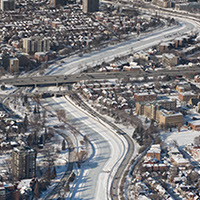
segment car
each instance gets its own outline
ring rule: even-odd
[[[77,55],[80,57],[82,57],[84,55],[81,53]]]

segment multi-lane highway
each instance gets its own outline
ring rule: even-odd
[[[200,73],[200,65],[195,65],[197,66],[182,68],[178,68],[171,70],[163,70],[147,72],[146,71],[128,72],[109,72],[89,73],[76,74],[68,75],[59,75],[49,76],[27,77],[20,78],[4,79],[0,80],[0,83],[9,84],[17,86],[24,86],[55,85],[59,85],[64,83],[69,84],[81,81],[82,80],[101,80],[120,79],[126,77],[132,78],[147,77],[155,77],[168,75],[169,76],[177,76],[184,75],[188,73],[193,73],[195,74]]]
[[[180,22],[178,26],[168,27],[162,28],[162,30],[157,30],[153,33],[149,33],[140,37],[140,39],[135,38],[115,45],[110,46],[99,51],[95,51],[90,53],[91,54],[84,54],[83,57],[75,56],[68,58],[63,59],[64,63],[57,65],[59,64],[54,64],[48,68],[45,74],[48,75],[74,74],[75,73],[80,72],[80,70],[89,66],[94,66],[103,62],[103,61],[107,62],[112,60],[116,57],[119,56],[126,55],[131,52],[133,52],[140,51],[158,44],[162,41],[166,41],[171,39],[175,37],[174,34],[179,35],[195,30],[197,26],[195,22],[188,20],[180,20]],[[166,36],[168,36],[171,35],[171,37],[166,38]]]
[[[92,153],[88,161],[81,165],[81,172],[79,177],[77,177],[76,184],[71,190],[71,194],[69,195],[71,199],[79,199],[83,200],[94,199],[110,199],[110,188],[112,180],[119,166],[127,152],[128,148],[128,145],[124,137],[118,134],[113,130],[106,125],[101,122],[98,118],[93,117],[77,107],[70,101],[64,98],[50,98],[43,101],[44,105],[48,105],[53,109],[62,109],[66,110],[66,115],[70,118],[70,122],[84,135],[87,134],[92,145]]]
[[[70,101],[63,98],[52,98],[50,99],[45,99],[44,103],[49,105],[52,110],[62,109],[66,110],[67,114],[70,118],[73,125],[83,134],[87,134],[91,142],[93,151],[88,161],[81,165],[81,172],[76,183],[71,191],[70,196],[71,199],[110,199],[110,194],[115,194],[117,199],[118,186],[110,191],[112,185],[116,183],[111,184],[113,179],[118,177],[121,172],[119,170],[117,176],[115,174],[118,168],[121,164],[128,150],[128,144],[126,140],[122,135],[116,134],[114,130],[113,130],[103,123],[102,123],[100,119],[91,116],[82,110],[75,106]],[[166,28],[147,35],[142,36],[140,40],[134,39],[115,45],[87,55],[87,54],[82,57],[75,56],[70,58],[64,59],[64,63],[58,67],[57,64],[53,64],[46,72],[46,75],[57,75],[55,76],[31,77],[25,78],[1,80],[2,82],[19,86],[23,86],[45,84],[57,84],[75,82],[80,80],[95,79],[93,80],[100,79],[122,78],[126,76],[134,77],[143,76],[155,76],[173,73],[173,75],[182,75],[183,72],[163,71],[150,73],[146,72],[130,73],[131,74],[121,73],[108,73],[84,74],[70,75],[80,71],[80,68],[86,66],[93,66],[102,62],[112,60],[115,56],[124,55],[133,51],[139,51],[157,44],[162,41],[170,40],[166,36],[170,34],[171,35],[179,33],[180,34],[193,30],[196,26],[194,22],[181,21],[179,26]],[[188,70],[183,73],[191,72],[191,69]],[[195,70],[200,70],[196,68]]]

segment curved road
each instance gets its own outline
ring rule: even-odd
[[[92,145],[92,149],[93,151],[88,161],[81,165],[81,172],[75,185],[71,191],[70,198],[73,199],[89,200],[93,199],[97,199],[101,200],[106,199],[110,199],[110,189],[112,180],[120,164],[124,158],[128,150],[127,143],[123,136],[117,134],[112,130],[108,127],[103,124],[96,119],[77,107],[70,101],[63,98],[53,98],[49,99],[45,99],[45,104],[47,104],[54,109],[62,109],[66,110],[66,114],[70,120],[73,126],[77,128],[83,135],[87,134]]]
[[[77,72],[84,68],[84,66],[94,66],[94,65],[102,63],[104,61],[108,62],[109,61],[113,60],[114,57],[123,55],[127,55],[127,53],[143,50],[151,47],[158,44],[162,41],[167,41],[175,37],[173,34],[183,34],[194,30],[196,26],[196,23],[191,21],[184,20],[179,20],[180,22],[178,26],[171,27],[167,27],[149,34],[141,36],[139,40],[135,38],[103,49],[99,51],[92,52],[89,54],[84,54],[83,57],[75,56],[68,58],[63,59],[64,63],[59,65],[59,68],[57,63],[50,66],[47,70],[45,75],[57,75],[72,74]],[[171,35],[171,38],[166,38],[166,36],[168,36]]]
[[[132,138],[128,135],[122,130],[108,120],[104,117],[92,109],[86,104],[82,101],[76,93],[71,93],[73,92],[69,93],[73,96],[73,98],[77,103],[79,105],[85,110],[93,116],[97,117],[106,123],[110,125],[113,129],[117,131],[118,135],[119,134],[123,133],[123,136],[126,140],[128,144],[128,149],[122,161],[117,170],[117,171],[112,179],[110,190],[110,195],[111,199],[115,200],[119,199],[119,190],[121,182],[121,178],[123,177],[125,170],[129,164],[133,156],[134,150],[134,144]],[[110,175],[111,177],[111,174]]]

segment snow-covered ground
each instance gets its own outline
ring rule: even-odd
[[[166,41],[174,38],[177,33],[181,34],[189,32],[194,30],[198,26],[194,22],[187,20],[184,21],[180,19],[180,26],[164,28],[165,29],[161,30],[142,36],[138,39],[140,40],[134,38],[134,39],[112,46],[110,46],[101,50],[97,52],[97,51],[91,52],[93,53],[83,55],[83,57],[75,56],[63,59],[64,62],[61,67],[60,65],[53,64],[46,70],[45,75],[68,74],[76,73],[77,72],[87,68],[87,66],[91,66],[91,67],[101,63],[104,61],[108,62],[114,59],[115,57],[125,55],[131,52],[133,52],[145,49],[157,44],[162,41]],[[166,37],[168,38],[164,37],[169,35],[171,35],[171,37]]]
[[[46,102],[50,105],[58,104],[60,109],[65,109],[68,117],[70,115],[72,124],[83,134],[87,134],[92,146],[93,152],[87,161],[81,165],[81,168],[77,174],[79,174],[75,181],[76,184],[73,187],[69,195],[71,199],[107,199],[109,194],[109,190],[112,179],[126,152],[128,147],[125,139],[121,136],[115,133],[112,129],[107,127],[96,119],[97,118],[92,117],[82,110],[73,105],[71,102],[62,97],[63,98],[52,98],[47,100],[50,102]]]
[[[47,111],[47,115],[45,127],[52,128],[55,130],[54,135],[51,139],[47,142],[42,150],[38,152],[37,157],[36,164],[37,162],[37,167],[40,167],[41,171],[46,165],[47,167],[45,152],[44,154],[43,149],[50,150],[52,154],[53,152],[54,165],[56,168],[56,177],[51,182],[51,184],[46,191],[41,194],[41,199],[43,199],[47,193],[54,189],[54,188],[61,179],[66,171],[68,166],[69,151],[67,147],[67,141],[66,144],[66,150],[62,150],[62,145],[63,137],[58,134],[59,132],[69,134],[68,131],[63,124],[63,122],[60,122],[56,116],[51,116]],[[33,116],[33,111],[36,104],[35,102],[29,100],[29,111],[27,110],[25,106],[23,106],[23,98],[18,97],[15,100],[11,97],[9,100],[9,105],[12,110],[17,114],[23,118],[26,112],[30,117]],[[9,153],[10,154],[5,154],[0,156],[0,166],[1,172],[4,168],[5,170],[6,164],[7,166],[6,160],[10,158],[11,154]],[[60,126],[64,126],[64,129],[55,128],[55,126],[59,127]],[[41,116],[42,116],[43,109],[40,108]],[[82,145],[79,145],[80,148],[82,148]],[[44,132],[44,130],[41,131]]]
[[[14,93],[17,89],[15,86],[5,85],[5,89],[4,90],[0,89],[0,95],[8,95]]]
[[[185,128],[182,128],[182,129],[179,133],[177,129],[173,129],[172,132],[169,132],[169,131],[161,133],[161,136],[162,140],[163,140],[168,143],[168,142],[175,141],[173,140],[177,141],[178,145],[181,147],[183,147],[189,144],[193,143],[195,137],[200,136],[200,131],[189,130]]]

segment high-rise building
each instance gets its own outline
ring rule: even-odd
[[[3,11],[14,10],[15,8],[15,0],[0,0],[0,9]]]
[[[86,13],[95,12],[99,10],[99,0],[83,0],[83,12]]]
[[[50,3],[50,4],[52,7],[65,6],[67,4],[67,0],[51,0]]]
[[[11,73],[15,72],[19,72],[19,59],[17,58],[9,58],[9,63],[10,71]]]
[[[24,38],[23,41],[23,48],[24,52],[29,53],[42,52],[46,52],[50,50],[50,42],[48,38],[35,37],[32,37],[28,38]]]
[[[35,176],[36,172],[36,152],[28,147],[24,147],[20,146],[13,149],[12,156],[12,170],[13,176],[17,179],[31,178]]]

